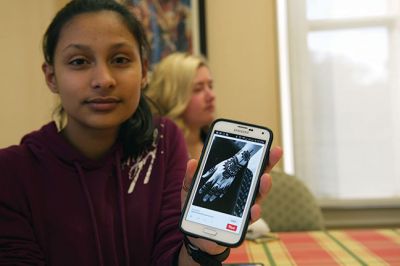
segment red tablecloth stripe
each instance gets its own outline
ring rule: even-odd
[[[377,230],[348,230],[346,232],[348,236],[354,240],[359,242],[371,252],[387,262],[391,264],[395,263],[395,262],[400,264],[400,247],[399,243],[397,243],[391,238],[382,234]]]
[[[297,265],[310,265],[311,262],[315,262],[316,264],[320,263],[324,265],[338,265],[334,257],[322,247],[320,245],[312,236],[307,233],[301,233],[303,234],[295,233],[280,233],[279,236],[280,240],[283,242],[294,261],[296,261]]]
[[[247,252],[246,243],[247,242],[245,242],[238,247],[236,247],[231,249],[231,252],[226,262],[235,263],[243,262],[247,262],[252,261]]]

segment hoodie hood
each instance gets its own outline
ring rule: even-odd
[[[73,167],[77,164],[85,170],[93,170],[103,168],[109,162],[110,162],[117,152],[119,157],[121,157],[122,149],[122,145],[115,144],[100,160],[93,160],[84,156],[76,149],[61,135],[56,126],[55,122],[50,122],[49,124],[45,125],[39,130],[26,135],[21,139],[21,144],[26,145],[37,158],[44,159],[43,157],[48,157],[50,152],[52,157],[55,156],[59,161],[68,166]]]

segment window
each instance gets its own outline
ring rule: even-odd
[[[277,1],[280,33],[282,87],[285,92],[286,83],[289,90],[282,94],[289,102],[283,102],[283,118],[288,113],[287,118],[293,128],[283,128],[284,132],[292,133],[287,139],[293,139],[293,165],[285,158],[285,167],[305,181],[318,198],[347,199],[362,199],[400,197],[400,19],[400,0],[291,0]],[[285,153],[292,145],[286,145],[284,136]],[[285,51],[289,58],[282,58]]]

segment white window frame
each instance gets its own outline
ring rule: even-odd
[[[300,123],[310,125],[311,121],[304,119],[311,116],[304,115],[306,108],[299,108],[293,107],[294,102],[291,99],[299,96],[295,93],[304,92],[311,89],[308,61],[307,33],[313,31],[343,29],[350,29],[377,26],[387,27],[389,29],[399,28],[400,22],[400,16],[393,15],[369,17],[363,17],[347,19],[330,19],[307,21],[306,8],[306,0],[277,0],[277,7],[278,40],[280,73],[281,101],[282,124],[284,155],[284,171],[291,174],[295,174],[304,178],[305,183],[312,186],[314,181],[301,172],[295,165],[301,164],[306,166],[311,155],[305,150],[300,153],[294,148],[294,138],[308,139],[312,139],[311,133],[300,132],[298,126],[294,123]],[[400,41],[397,34],[392,36],[390,46],[399,48],[390,50],[396,51],[391,62],[391,70],[400,74]],[[400,0],[393,0],[391,4],[395,14],[400,14]],[[307,106],[308,102],[314,100],[310,97],[306,102],[301,102],[301,106]],[[292,108],[298,111],[293,115]],[[331,205],[331,201],[324,201]],[[389,202],[393,202],[393,199],[388,199]],[[295,25],[295,29],[289,25]],[[293,129],[298,129],[295,133]],[[305,134],[309,135],[305,138]]]

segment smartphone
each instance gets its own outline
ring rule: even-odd
[[[208,239],[223,245],[232,247],[237,246],[243,241],[249,221],[250,209],[258,192],[260,176],[263,172],[268,161],[273,135],[271,130],[265,127],[224,119],[214,121],[208,134],[196,172],[187,197],[180,221],[180,227],[182,232],[190,236]]]

